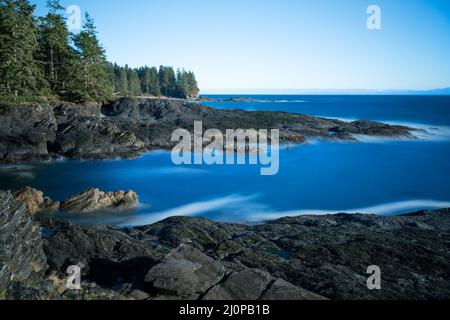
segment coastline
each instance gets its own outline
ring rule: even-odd
[[[65,221],[45,218],[32,218],[22,205],[17,204],[8,193],[0,192],[0,222],[5,231],[2,236],[10,245],[0,251],[3,263],[0,274],[0,295],[7,298],[28,299],[82,300],[86,299],[155,300],[181,299],[194,300],[240,299],[249,300],[269,299],[320,300],[324,299],[349,300],[445,299],[449,297],[450,258],[446,242],[450,233],[450,209],[418,212],[397,217],[384,217],[356,214],[345,214],[284,218],[252,226],[212,222],[203,218],[172,217],[151,225],[134,228],[122,228],[107,226],[78,226]],[[383,269],[383,291],[369,291],[365,284],[365,270],[374,263]],[[62,287],[68,265],[79,265],[82,271],[82,290],[70,290]],[[242,282],[255,284],[246,288],[238,287]],[[20,239],[13,235],[20,231]]]
[[[88,104],[82,106],[63,102],[52,105],[37,105],[30,109],[24,106],[6,109],[0,113],[0,163],[19,163],[50,160],[60,157],[91,160],[123,158],[132,158],[150,150],[171,150],[175,145],[170,138],[175,128],[192,129],[194,121],[203,121],[205,130],[212,128],[223,130],[230,128],[254,129],[269,128],[280,130],[280,144],[305,144],[310,139],[320,138],[329,141],[358,141],[354,136],[359,134],[373,136],[414,138],[414,128],[385,124],[378,122],[365,121],[345,122],[337,120],[290,113],[216,109],[186,100],[172,99],[155,99],[123,98],[106,105]]]

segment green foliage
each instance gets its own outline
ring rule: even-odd
[[[142,95],[158,97],[162,96],[186,99],[196,98],[200,92],[193,72],[187,72],[184,70],[178,70],[176,75],[172,67],[160,66],[159,71],[154,67],[144,67],[133,69],[127,66],[121,67],[116,64],[110,64],[109,69],[111,81],[114,85],[114,94],[122,96],[137,96]]]
[[[129,68],[128,66],[123,67],[107,62],[105,52],[97,37],[94,21],[87,14],[82,30],[77,34],[69,34],[63,8],[58,0],[47,0],[48,15],[37,19],[33,15],[35,8],[28,0],[0,0],[0,105],[10,105],[58,98],[73,101],[89,101],[104,102],[115,96],[162,96],[182,98],[194,98],[198,96],[199,90],[194,73],[183,70],[175,72],[173,68],[162,66],[158,69],[154,67]]]
[[[52,92],[62,95],[68,88],[74,65],[75,55],[69,44],[69,33],[66,24],[66,20],[63,15],[64,9],[59,3],[59,0],[50,0],[48,3],[49,12],[46,17],[41,18],[39,23],[38,48],[36,55],[36,59],[39,63],[41,70],[48,82]]]
[[[138,73],[140,78],[142,90],[142,93],[147,95],[156,96],[161,96],[159,77],[157,69],[154,67],[150,68],[146,66],[147,67],[142,67],[137,70]]]
[[[75,47],[75,60],[71,88],[72,98],[82,101],[91,101],[104,102],[111,98],[112,92],[112,85],[109,80],[109,76],[107,72],[107,63],[104,49],[100,44],[96,36],[97,32],[93,21],[90,16],[86,13],[86,21],[81,32],[77,35],[73,35],[72,39]]]
[[[47,93],[47,83],[44,79],[41,73],[34,55],[37,49],[37,24],[33,16],[35,6],[29,4],[28,0],[0,0],[0,94],[2,97],[7,96],[12,96],[15,100],[20,96],[39,95]]]

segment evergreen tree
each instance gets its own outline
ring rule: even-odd
[[[74,59],[74,55],[68,42],[69,38],[69,34],[66,23],[66,19],[63,15],[64,9],[59,3],[59,0],[48,0],[47,5],[49,12],[46,17],[40,19],[40,30],[38,40],[38,50],[36,55],[44,75],[48,82],[52,91],[59,95],[63,94],[69,84],[69,80],[72,73]]]
[[[159,70],[160,91],[163,96],[171,97],[175,97],[177,94],[178,89],[177,86],[175,73],[172,67],[167,67],[161,66]]]
[[[138,68],[138,72],[141,82],[142,92],[147,95],[155,96],[159,96],[161,95],[159,82],[159,78],[157,69],[153,67],[151,68],[150,68],[146,66],[139,69]]]
[[[150,94],[157,97],[161,96],[161,92],[160,87],[159,77],[157,69],[154,67],[153,67],[149,69],[149,76],[150,90],[149,94]]]
[[[119,66],[106,61],[105,52],[98,40],[93,20],[87,15],[82,31],[74,36],[68,32],[62,6],[58,0],[48,0],[47,5],[49,13],[38,21],[33,17],[35,6],[31,5],[28,0],[0,0],[0,95],[3,100],[32,100],[36,97],[52,93],[68,100],[104,102],[114,95],[121,96],[129,95],[134,96],[144,95],[189,98],[198,97],[199,90],[194,73],[178,69],[176,75],[172,67],[161,66],[159,69],[147,66],[137,69]]]
[[[128,90],[128,83],[127,74],[125,68],[115,65],[115,94],[124,95],[126,95]]]
[[[37,96],[48,93],[46,90],[47,84],[41,74],[37,62],[33,59],[37,48],[37,30],[35,18],[32,16],[36,6],[30,4],[28,0],[0,0],[0,95],[7,97],[13,97],[15,101],[19,96]]]
[[[137,71],[133,69],[128,69],[127,71],[128,79],[128,91],[131,95],[136,96],[140,95],[142,94],[141,87],[141,82]]]
[[[111,92],[112,84],[110,83],[106,68],[106,63],[105,52],[98,40],[95,26],[91,17],[86,13],[86,20],[82,30],[79,34],[73,36],[73,40],[75,48],[76,58],[76,64],[75,66],[76,74],[74,78],[74,98],[78,100],[89,100],[101,102],[108,100],[111,96]]]
[[[200,94],[200,90],[198,86],[198,83],[196,79],[195,74],[191,71],[187,73],[187,75],[188,91],[188,95],[185,97],[192,99],[198,98],[199,94]]]
[[[181,98],[185,98],[189,97],[189,87],[188,78],[187,74],[185,70],[179,71],[181,70],[177,70],[177,90],[176,97]]]

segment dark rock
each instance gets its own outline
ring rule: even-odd
[[[15,285],[25,288],[30,288],[38,283],[43,276],[48,266],[46,257],[43,250],[43,242],[41,237],[39,225],[34,222],[24,206],[14,201],[11,193],[0,192],[0,296],[8,296],[7,292],[13,289]],[[29,289],[32,296],[33,289]]]
[[[280,279],[276,279],[271,285],[263,294],[261,298],[263,300],[327,300],[323,297],[306,290],[293,285],[287,281]]]
[[[136,228],[123,228],[103,226],[79,226],[66,222],[41,217],[36,222],[26,211],[24,205],[17,204],[10,193],[0,191],[0,296],[24,299],[181,299],[322,299],[429,299],[449,299],[450,292],[450,209],[427,211],[396,217],[382,217],[363,214],[291,217],[252,226],[211,222],[205,219],[173,217],[153,225]],[[74,264],[82,266],[82,291],[68,291],[64,286],[67,267]],[[381,290],[368,290],[366,269],[372,265],[380,266],[382,275]]]
[[[145,280],[153,289],[156,293],[175,296],[184,299],[197,299],[205,292],[220,281],[225,274],[225,269],[220,263],[207,256],[197,249],[184,245],[169,253],[163,261],[152,268],[147,275]]]
[[[233,273],[223,282],[214,287],[207,292],[203,298],[206,300],[256,300],[260,299],[262,295],[271,282],[272,280],[271,276],[266,272],[256,269],[245,269],[245,270]]]
[[[306,143],[308,138],[321,138],[330,140],[355,140],[352,134],[359,134],[395,137],[413,137],[411,128],[366,121],[360,121],[349,123],[337,120],[324,119],[305,115],[276,112],[249,112],[241,110],[220,110],[184,100],[168,99],[123,98],[102,107],[96,104],[79,105],[68,103],[59,103],[52,105],[25,106],[0,110],[0,162],[16,162],[49,159],[59,156],[77,159],[101,159],[134,157],[145,151],[153,149],[171,149],[175,144],[171,139],[172,132],[179,127],[192,131],[194,121],[203,121],[204,130],[215,128],[223,132],[227,129],[280,129],[280,143]]]
[[[43,104],[39,105],[22,106],[7,108],[0,108],[0,162],[15,162],[28,161],[47,160],[51,158],[47,146],[49,142],[54,140],[57,125],[52,106]]]

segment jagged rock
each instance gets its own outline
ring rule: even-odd
[[[0,111],[0,162],[16,162],[49,159],[62,156],[75,159],[94,159],[127,158],[152,149],[171,149],[176,145],[171,140],[172,132],[179,127],[192,131],[194,121],[203,121],[203,130],[218,129],[224,132],[229,128],[256,129],[280,129],[280,143],[306,143],[308,138],[319,138],[335,140],[355,140],[352,134],[379,135],[393,137],[413,137],[411,128],[390,125],[368,121],[360,121],[349,123],[337,120],[325,119],[306,115],[270,112],[216,109],[196,103],[180,100],[170,99],[122,98],[104,106],[88,103],[81,105],[60,102],[52,105],[48,104],[3,108]]]
[[[44,196],[43,192],[30,187],[26,187],[24,188],[13,192],[13,196],[15,200],[26,205],[29,214],[34,215],[40,213],[53,213],[59,210],[60,203],[52,201],[50,198]]]
[[[91,188],[66,200],[61,203],[61,210],[67,212],[86,213],[100,210],[101,209],[113,208],[120,209],[128,209],[134,206],[138,203],[138,195],[133,191],[104,192],[97,189]]]
[[[196,299],[208,289],[218,283],[225,274],[225,269],[220,263],[207,256],[197,249],[187,246],[181,246],[169,254],[161,263],[153,267],[148,273],[145,280],[155,291],[161,294],[171,295],[186,299]]]
[[[38,283],[44,275],[45,271],[48,267],[46,257],[43,250],[43,242],[41,237],[39,225],[34,222],[23,204],[17,203],[9,192],[0,192],[0,295],[4,295],[8,296],[8,291],[12,290],[15,285],[19,285],[25,288],[30,287]]]
[[[12,162],[31,161],[48,160],[51,156],[48,151],[47,146],[48,141],[52,141],[55,137],[55,133],[57,129],[57,125],[52,106],[45,104],[38,104],[40,105],[21,106],[5,108],[0,108],[0,162]]]
[[[136,228],[125,228],[102,226],[84,226],[47,218],[43,216],[34,218],[26,212],[25,204],[19,205],[10,193],[0,191],[0,298],[37,299],[225,299],[338,299],[448,299],[450,295],[450,252],[450,209],[427,211],[396,217],[382,217],[363,214],[291,217],[252,226],[214,222],[204,219],[181,217],[170,218],[153,225]],[[82,290],[78,293],[64,288],[67,267],[74,264],[82,266]],[[367,289],[367,266],[378,265],[382,273],[382,290]]]

